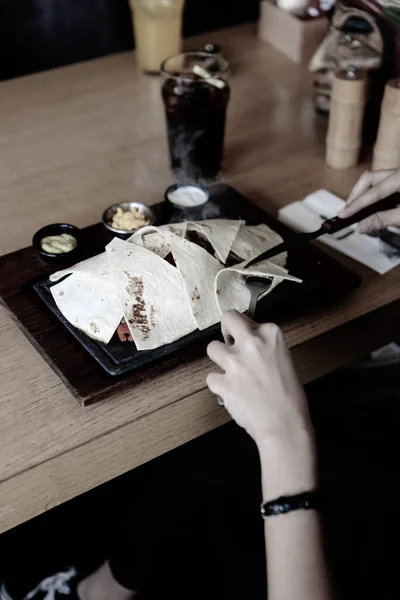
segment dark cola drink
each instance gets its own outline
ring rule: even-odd
[[[219,70],[219,62],[223,63],[222,68],[228,64],[217,57],[203,53],[189,53],[178,58],[185,62],[181,70],[166,70],[166,63],[179,57],[173,57],[164,63],[165,80],[162,89],[162,94],[165,106],[171,166],[178,179],[184,180],[214,179],[220,171],[223,154],[226,114],[231,89]],[[207,66],[208,70],[200,71],[206,76],[200,77],[191,69]]]

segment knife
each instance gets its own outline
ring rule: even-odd
[[[362,209],[350,217],[342,219],[338,217],[335,217],[324,221],[319,229],[313,232],[295,234],[288,240],[262,253],[251,260],[247,263],[246,268],[255,264],[261,261],[269,259],[283,252],[296,249],[312,241],[325,234],[332,234],[340,231],[378,212],[393,209],[400,203],[400,194],[396,193]]]

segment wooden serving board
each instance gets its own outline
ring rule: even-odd
[[[33,248],[29,247],[0,258],[0,299],[29,340],[60,377],[68,388],[83,406],[105,398],[126,386],[132,386],[161,372],[168,372],[184,362],[188,362],[204,354],[207,337],[203,334],[191,345],[171,353],[166,352],[164,356],[157,355],[153,361],[133,373],[116,376],[108,374],[64,326],[56,316],[42,301],[34,290],[33,285],[49,277],[51,273],[63,267],[43,263]],[[306,288],[310,291],[301,297],[301,301],[290,301],[291,289],[289,285],[287,302],[282,302],[282,307],[268,313],[267,318],[280,322],[293,318],[316,305],[337,300],[338,295],[352,289],[360,283],[359,277],[314,246],[309,245],[289,256],[288,269],[295,274],[306,273],[306,279],[319,285]],[[211,200],[204,207],[200,207],[185,215],[186,220],[198,220],[210,218],[241,218],[252,224],[266,223],[285,237],[292,232],[227,185],[219,185],[212,188]],[[86,258],[102,252],[112,236],[100,223],[83,230],[84,251],[81,258]],[[165,202],[154,206],[158,224],[181,221],[183,217],[181,211],[174,211]],[[212,333],[216,336],[215,327]]]

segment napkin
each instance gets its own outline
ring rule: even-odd
[[[332,235],[326,234],[317,239],[325,244],[380,273],[383,274],[400,264],[400,252],[392,247],[387,245],[378,238],[371,235],[360,234],[355,230],[357,226],[353,225]],[[303,201],[293,202],[280,210],[278,214],[279,220],[294,229],[303,232],[311,232],[319,229],[323,221],[334,217],[346,205],[343,200],[326,190],[319,190],[307,196]],[[391,226],[390,231],[400,234],[400,229]]]

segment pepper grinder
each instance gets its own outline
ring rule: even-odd
[[[381,109],[380,119],[377,138],[374,149],[373,156],[372,170],[379,170],[400,168],[400,79],[395,79],[390,81],[386,84]]]
[[[336,71],[332,88],[331,105],[326,143],[326,163],[331,167],[337,169],[344,169],[354,166],[358,161],[362,140],[362,130],[366,99],[367,81],[366,72],[351,67]]]

